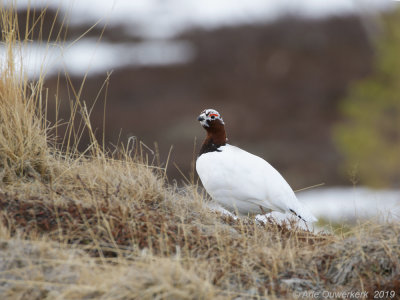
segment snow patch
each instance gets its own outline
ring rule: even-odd
[[[131,66],[147,66],[177,64],[181,64],[186,63],[192,60],[194,56],[194,49],[189,42],[179,41],[147,41],[138,43],[114,44],[103,42],[99,43],[96,39],[84,39],[75,43],[53,44],[49,44],[33,42],[14,47],[14,58],[17,68],[22,67],[27,76],[31,78],[37,78],[41,75],[50,75],[55,74],[61,71],[65,71],[72,75],[94,74],[109,71],[118,67]],[[0,59],[4,62],[7,54],[7,50],[4,46],[0,46]]]
[[[380,221],[400,220],[400,190],[376,190],[363,187],[352,188],[344,187],[336,187],[334,188],[323,188],[301,192],[297,194],[299,200],[305,203],[309,208],[313,214],[320,218],[321,217],[329,221],[336,222],[350,221],[360,219],[367,219],[376,218]]]
[[[220,26],[244,24],[271,21],[288,14],[309,17],[321,17],[332,15],[375,12],[393,7],[396,2],[389,0],[270,0],[236,0],[232,6],[232,0],[200,0],[118,0],[114,1],[102,0],[69,1],[65,0],[20,0],[16,3],[18,8],[25,8],[29,2],[31,7],[48,7],[61,10],[69,14],[71,24],[94,23],[100,20],[104,24],[124,24],[137,34],[148,37],[171,37],[190,27],[216,28]],[[9,3],[15,0],[6,0],[5,3]]]
[[[400,190],[376,190],[364,187],[350,188],[352,187],[333,187],[329,188],[321,188],[297,193],[298,200],[303,202],[317,218],[323,218],[329,222],[338,223],[349,222],[353,222],[357,220],[367,221],[372,219],[382,223],[390,221],[400,221]],[[298,218],[289,213],[285,214],[278,212],[272,212],[265,215],[257,215],[256,219],[261,222],[265,222],[267,217],[271,217],[279,223],[286,222]],[[213,201],[211,209],[236,217]],[[304,222],[299,222],[298,225],[302,228],[306,229]]]

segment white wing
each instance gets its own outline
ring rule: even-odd
[[[261,206],[265,212],[273,210],[283,212],[294,212],[306,221],[312,222],[316,220],[314,216],[298,201],[292,189],[279,172],[263,159],[234,146],[228,145],[220,147],[221,152],[211,152],[203,154],[196,160],[196,169],[205,188],[210,195],[228,209],[244,214],[251,213],[262,213]]]

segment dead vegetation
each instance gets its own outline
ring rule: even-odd
[[[127,146],[113,152],[104,152],[94,139],[85,154],[79,154],[72,144],[65,150],[61,151],[45,118],[45,103],[52,99],[43,99],[43,78],[34,84],[30,82],[14,67],[13,49],[18,43],[14,33],[14,15],[2,10],[3,28],[8,28],[4,44],[9,49],[6,63],[2,64],[0,83],[0,299],[201,299],[296,298],[295,292],[322,291],[368,291],[371,299],[375,290],[400,291],[400,223],[380,225],[371,223],[358,226],[344,236],[311,233],[300,229],[273,223],[259,224],[249,219],[235,219],[209,210],[206,196],[194,184],[179,188],[166,183],[164,170],[151,164],[139,147],[134,148]],[[85,128],[92,136],[88,111],[77,96],[74,107],[84,116]],[[74,130],[71,122],[71,140],[78,140],[81,133]]]

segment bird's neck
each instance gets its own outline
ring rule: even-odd
[[[220,151],[219,147],[226,145],[227,140],[226,135],[225,129],[223,124],[217,124],[206,128],[207,134],[207,135],[204,141],[200,150],[199,155],[200,156],[205,153],[217,151]]]

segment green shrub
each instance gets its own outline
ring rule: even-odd
[[[343,167],[347,172],[355,170],[362,184],[378,187],[391,186],[400,186],[400,9],[382,19],[382,30],[376,42],[376,62],[373,73],[368,77],[351,86],[348,96],[342,103],[341,110],[345,120],[334,128],[334,139],[339,149],[344,156],[345,162]]]

